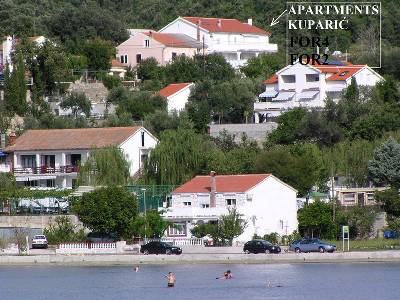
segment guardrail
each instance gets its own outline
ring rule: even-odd
[[[149,239],[146,241],[157,241],[166,242],[171,244],[175,246],[204,246],[204,240],[200,238],[163,238],[159,239]]]

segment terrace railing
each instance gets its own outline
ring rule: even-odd
[[[79,166],[68,165],[66,166],[51,167],[47,166],[34,167],[22,168],[13,168],[13,172],[15,175],[28,174],[44,174],[65,173],[72,173],[79,172]]]

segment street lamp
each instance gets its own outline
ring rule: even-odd
[[[144,240],[145,244],[147,242],[147,238],[146,234],[147,230],[147,223],[146,206],[146,188],[141,188],[141,191],[143,191],[143,197],[144,205],[144,209],[145,225],[144,223],[145,229],[145,235]]]

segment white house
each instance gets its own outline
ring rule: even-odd
[[[159,94],[167,99],[167,109],[170,114],[175,111],[178,112],[182,111],[185,107],[191,92],[191,90],[194,86],[194,83],[173,83],[175,84],[170,84],[159,91]]]
[[[296,107],[321,108],[325,106],[325,99],[328,97],[337,102],[341,97],[342,91],[351,84],[353,77],[359,86],[373,86],[383,79],[378,73],[366,65],[355,65],[345,62],[336,61],[328,65],[304,65],[298,62],[293,65],[286,66],[264,82],[266,87],[264,92],[258,96],[262,99],[258,102],[254,103],[254,113],[255,123],[265,122],[267,116],[272,117],[278,116],[285,111]]]
[[[167,25],[158,32],[165,33],[180,33],[191,37],[208,46],[208,53],[218,53],[224,56],[227,61],[234,67],[239,67],[245,64],[249,58],[257,56],[261,53],[277,52],[277,44],[271,44],[269,40],[270,33],[264,30],[252,25],[252,19],[248,19],[248,23],[243,23],[236,19],[209,18],[199,17],[179,17]]]
[[[296,197],[297,191],[271,174],[220,175],[211,172],[210,176],[197,176],[173,191],[171,201],[167,203],[164,217],[178,226],[168,228],[166,235],[170,237],[191,237],[191,230],[195,225],[212,221],[216,222],[224,214],[228,214],[228,207],[236,207],[239,212],[243,214],[248,224],[243,234],[237,238],[237,241],[245,241],[251,239],[254,234],[263,235],[269,233],[276,232],[281,235],[291,234],[297,227],[297,208]]]
[[[108,146],[117,146],[122,150],[130,164],[130,172],[133,177],[138,172],[149,155],[151,150],[155,147],[158,141],[154,136],[143,127],[138,126],[132,127],[92,128],[68,129],[34,130],[29,130],[24,133],[17,139],[9,138],[10,145],[3,150],[5,152],[9,154],[7,163],[14,174],[17,182],[21,185],[33,187],[47,187],[70,188],[75,186],[80,164],[84,164],[90,154],[90,151],[95,148],[102,148]]]

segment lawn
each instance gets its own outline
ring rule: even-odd
[[[360,240],[350,240],[350,251],[363,251],[384,250],[399,249],[400,251],[400,239],[394,239],[374,238],[376,239]],[[342,251],[342,247],[343,245],[342,241],[331,240],[327,242],[337,245],[337,251]],[[347,240],[345,244],[345,249],[347,249]]]

